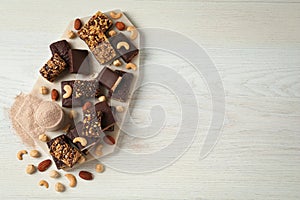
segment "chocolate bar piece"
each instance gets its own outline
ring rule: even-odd
[[[116,73],[110,69],[106,67],[104,67],[101,71],[96,79],[98,81],[108,89],[111,90],[117,86],[116,84],[118,84],[118,79],[119,81],[121,76],[118,75],[118,73]]]
[[[115,120],[113,115],[112,110],[109,105],[108,105],[106,101],[102,101],[104,102],[100,102],[95,105],[95,109],[96,111],[100,111],[102,113],[101,122],[101,129],[104,131],[108,129],[114,125],[115,124]]]
[[[59,75],[67,68],[67,65],[63,59],[56,53],[51,57],[51,58],[40,70],[40,74],[46,79],[50,82],[54,82]]]
[[[129,73],[125,73],[122,77],[122,79],[121,81],[116,88],[112,93],[112,98],[119,101],[124,102],[126,102],[128,99],[129,94],[130,94],[132,82],[133,80],[133,74]]]
[[[83,102],[81,98],[74,98],[72,94],[70,97],[66,98],[62,98],[62,106],[68,108],[77,107],[81,107],[83,104]],[[64,89],[65,85],[70,85],[72,89],[72,91],[74,87],[73,87],[75,80],[70,80],[72,81],[62,81],[61,84],[61,92],[62,96],[67,92]]]
[[[100,86],[98,82],[99,81],[93,80],[76,80],[74,81],[73,90],[73,96],[76,98],[91,98],[98,97],[102,94]]]
[[[94,15],[89,19],[89,20],[78,32],[80,38],[86,42],[90,49],[94,49],[98,44],[105,40],[105,36],[104,33],[112,26],[113,22],[104,14],[99,11]]]
[[[93,48],[91,50],[97,60],[100,64],[103,64],[108,63],[108,62],[113,60],[116,56],[117,55],[114,49],[110,43],[106,40],[103,41]]]
[[[69,44],[66,40],[63,40],[55,42],[50,45],[50,49],[53,55],[56,53],[66,62],[69,67],[70,63],[70,59],[68,53],[71,48]]]
[[[84,122],[78,122],[75,127],[76,128],[71,129],[66,135],[72,141],[77,137],[83,137],[82,134],[84,124],[82,123]],[[87,140],[87,144],[86,146],[82,146],[81,143],[75,143],[75,144],[78,148],[80,150],[84,153],[85,151],[86,150],[91,147],[98,142],[99,139],[98,138],[84,137]]]
[[[127,63],[131,62],[131,61],[139,52],[139,51],[133,44],[123,33],[120,33],[110,38],[109,39],[109,40],[111,44],[117,52],[119,56],[121,56],[123,60]],[[124,46],[123,44],[126,44],[127,42],[128,46]]]
[[[68,137],[65,135],[61,135],[47,142],[48,147],[53,158],[56,162],[57,168],[60,169],[67,167],[72,167],[78,160],[81,156],[81,154],[76,148],[71,145],[72,144]]]
[[[101,124],[102,112],[98,110],[97,111],[93,105],[92,107],[90,102],[87,102],[91,105],[83,110],[83,123],[82,136],[95,138],[99,138],[102,132],[101,129]],[[87,103],[83,106],[86,107]]]
[[[88,51],[86,50],[74,49],[70,49],[68,53],[68,54],[70,61],[70,67],[69,69],[70,73],[75,73],[88,75],[90,72],[90,67],[87,59],[86,59],[88,55]]]

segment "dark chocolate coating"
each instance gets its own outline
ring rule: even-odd
[[[95,105],[95,109],[96,111],[100,111],[102,112],[101,125],[102,130],[104,131],[108,129],[115,124],[115,120],[113,115],[111,107],[108,105],[106,101],[102,101],[104,102],[100,102]]]
[[[83,104],[83,100],[79,98],[73,98],[74,95],[70,96],[72,97],[66,98],[62,98],[62,106],[68,108],[77,107],[81,107]],[[61,91],[62,97],[65,93],[64,89],[63,89],[65,85],[70,85],[72,88],[73,90],[73,86],[75,81],[73,80],[69,81],[62,81],[61,84]]]
[[[119,77],[119,75],[110,69],[106,67],[104,67],[101,71],[96,79],[98,81],[104,86],[108,89],[110,90],[116,82]]]
[[[129,94],[130,94],[132,82],[133,80],[133,74],[129,73],[127,73],[122,76],[122,80],[121,81],[113,92],[112,94],[112,98],[119,101],[124,102],[126,102],[128,99]]]
[[[53,55],[56,53],[61,57],[62,57],[65,62],[66,62],[69,67],[70,65],[70,59],[68,53],[68,52],[71,48],[69,44],[66,40],[63,40],[55,42],[50,45],[50,49]]]
[[[87,59],[88,53],[88,51],[86,50],[74,49],[70,49],[68,53],[68,54],[70,61],[70,65],[69,72],[71,73],[75,73],[88,75],[90,72],[90,67]]]

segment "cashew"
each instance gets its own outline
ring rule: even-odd
[[[26,169],[26,173],[28,174],[32,174],[36,172],[36,167],[34,165],[30,164],[29,164]]]
[[[49,93],[49,89],[47,87],[43,86],[40,88],[40,93],[43,95],[45,95]]]
[[[108,35],[112,37],[113,36],[117,34],[116,31],[112,30],[111,29],[108,33]]]
[[[113,11],[111,13],[110,11],[110,16],[114,19],[118,19],[122,17],[122,13],[117,13]]]
[[[55,184],[55,190],[58,192],[64,192],[65,191],[65,187],[62,183],[58,182]]]
[[[135,40],[138,34],[138,32],[134,26],[128,26],[127,29],[127,31],[131,32],[130,38],[131,40]]]
[[[129,50],[130,47],[128,43],[123,41],[121,43],[120,41],[117,45],[117,49],[119,49],[123,47],[127,50]]]
[[[25,150],[21,150],[17,153],[17,157],[19,160],[23,160],[23,155],[29,153]]]
[[[137,67],[134,63],[130,63],[126,64],[126,69],[133,69],[134,71],[138,68]]]
[[[76,119],[78,115],[77,111],[73,110],[71,110],[69,114],[70,119]]]
[[[39,183],[40,186],[44,186],[46,188],[50,187],[49,186],[48,182],[45,180],[41,180]]]
[[[116,59],[113,63],[113,65],[117,67],[122,65],[121,61],[118,59]]]
[[[121,106],[116,106],[116,111],[120,113],[124,112],[124,108]]]
[[[83,147],[87,145],[87,140],[85,138],[81,137],[77,137],[73,139],[73,143],[79,142]]]
[[[58,171],[54,170],[52,170],[51,172],[50,170],[49,176],[52,178],[59,178],[60,177],[60,173]]]
[[[72,87],[69,85],[65,85],[63,89],[64,89],[65,93],[66,92],[63,96],[64,99],[69,98],[72,94]]]
[[[70,181],[69,186],[71,187],[75,187],[77,183],[76,177],[74,175],[70,174],[65,174],[65,177]]]
[[[95,167],[96,172],[101,173],[104,171],[104,165],[102,164],[97,164]]]
[[[36,150],[31,150],[30,152],[30,156],[34,158],[36,158],[40,157],[40,152]]]
[[[45,134],[41,134],[40,136],[39,134],[39,139],[40,141],[45,142],[49,141],[49,137]]]
[[[99,102],[103,102],[106,101],[106,97],[105,96],[101,96],[98,98]]]
[[[103,145],[99,144],[101,145],[99,145],[95,148],[94,152],[96,156],[102,156],[103,153],[102,152]]]

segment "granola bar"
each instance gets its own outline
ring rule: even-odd
[[[59,75],[67,68],[67,65],[65,61],[56,53],[51,57],[51,58],[40,70],[40,74],[46,79],[50,82],[54,82]]]

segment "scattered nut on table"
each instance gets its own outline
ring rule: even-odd
[[[111,37],[117,34],[116,31],[112,30],[111,29],[108,33],[109,36]]]
[[[99,102],[103,102],[106,101],[106,97],[105,96],[101,96],[98,98]]]
[[[65,85],[63,89],[64,89],[65,93],[63,96],[64,100],[65,99],[69,98],[72,94],[72,87],[69,85]]]
[[[113,65],[117,67],[121,66],[122,64],[122,63],[119,59],[115,59],[117,60],[113,61]]]
[[[29,164],[26,168],[26,173],[28,174],[32,174],[36,172],[36,168],[33,164]]]
[[[69,31],[68,34],[68,38],[71,39],[75,38],[76,36],[76,35],[73,31]]]
[[[131,40],[135,40],[137,38],[138,32],[134,26],[128,26],[127,29],[127,31],[131,32],[130,38]]]
[[[71,187],[75,187],[77,183],[76,177],[74,175],[70,174],[65,174],[65,176],[69,181],[69,186]]]
[[[23,155],[29,153],[25,150],[21,150],[17,153],[17,157],[19,160],[23,160]]]
[[[64,192],[65,191],[65,187],[62,183],[58,182],[55,184],[55,190],[58,192]]]
[[[130,63],[126,64],[126,69],[131,69],[135,71],[137,68],[137,66],[133,63]]]
[[[31,150],[30,152],[30,156],[34,158],[36,158],[40,157],[41,154],[40,153],[38,150]]]
[[[75,18],[74,24],[74,28],[75,30],[79,30],[81,28],[82,24],[81,20],[78,18],[76,20]]]
[[[129,50],[130,47],[128,43],[123,41],[119,42],[117,45],[117,49],[121,49],[123,47],[127,50]]]
[[[117,29],[121,31],[125,29],[126,27],[124,23],[122,22],[116,22],[115,25]]]
[[[116,111],[120,113],[124,112],[124,108],[121,106],[116,106]]]
[[[81,137],[77,137],[73,139],[73,143],[79,142],[83,147],[87,145],[87,140],[85,138]]]
[[[81,156],[77,162],[77,163],[81,164],[85,162],[86,160],[87,159],[83,156]]]
[[[95,148],[94,153],[96,156],[102,156],[103,152],[102,153],[103,145],[99,144],[101,145],[99,145]]]
[[[39,134],[39,140],[43,142],[48,142],[49,141],[49,137],[45,134],[41,134],[40,136]]]
[[[100,164],[96,164],[95,168],[96,172],[101,173],[104,171],[104,165],[99,163]]]
[[[41,86],[40,89],[40,93],[43,95],[45,95],[49,93],[49,89],[45,86]]]
[[[59,178],[61,176],[59,172],[55,170],[53,170],[49,172],[49,176],[52,178]]]
[[[45,180],[41,180],[39,183],[40,186],[44,186],[45,188],[49,188],[49,185],[47,181]]]
[[[122,17],[122,13],[117,13],[113,11],[111,11],[110,14],[111,18],[116,19],[118,19]]]
[[[51,93],[51,97],[52,101],[57,101],[59,98],[59,94],[58,90],[54,89],[52,89]]]
[[[70,119],[75,119],[79,116],[78,115],[77,111],[73,110],[71,110],[69,114]]]

